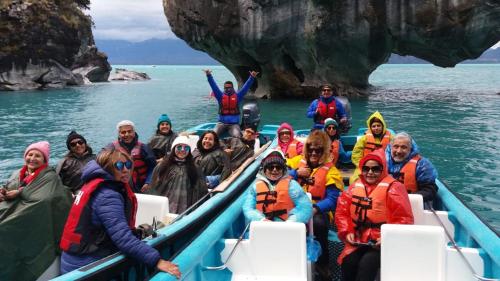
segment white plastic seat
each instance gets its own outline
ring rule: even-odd
[[[157,221],[161,221],[168,215],[169,211],[169,205],[168,198],[164,196],[160,196],[141,194],[136,194],[137,199],[138,203],[138,208],[136,218],[136,227],[143,223],[152,224],[153,220],[155,216]]]
[[[418,194],[409,194],[409,197],[413,215],[414,217],[414,225],[424,225],[441,226],[441,225],[435,215],[430,211],[424,210],[423,199],[422,195]],[[453,224],[448,217],[448,212],[444,211],[435,211],[440,220],[444,225],[447,231],[452,235],[454,234],[455,228]],[[446,236],[446,242],[449,242],[449,240]]]
[[[246,280],[303,281],[307,280],[306,228],[304,224],[300,223],[272,222],[252,222],[250,229],[249,239],[241,242],[232,257],[228,262],[228,268],[233,274],[231,280]],[[222,253],[222,260],[224,262],[236,243],[237,239],[225,239],[225,248]]]

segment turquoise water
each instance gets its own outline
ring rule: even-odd
[[[437,168],[440,176],[467,204],[498,231],[500,227],[500,196],[497,190],[500,186],[500,154],[497,150],[500,146],[500,78],[500,65],[460,65],[452,69],[443,69],[428,65],[383,65],[371,75],[370,83],[374,85],[370,99],[351,100],[354,129],[365,125],[365,120],[371,112],[379,109],[392,129],[408,131],[416,139],[424,156],[430,158]],[[24,149],[29,143],[40,140],[48,140],[52,146],[50,163],[54,165],[66,153],[65,140],[70,130],[75,129],[86,137],[92,147],[97,150],[116,138],[116,122],[127,118],[135,122],[141,139],[145,141],[153,134],[158,116],[162,113],[168,113],[173,122],[174,130],[179,131],[200,123],[216,120],[217,107],[214,100],[209,99],[209,88],[201,66],[125,66],[129,69],[146,72],[153,78],[149,82],[122,82],[104,83],[68,89],[37,92],[0,92],[0,182],[4,182],[13,171],[21,166]],[[309,101],[262,100],[260,104],[263,117],[261,124],[289,122],[296,128],[308,128],[312,122],[304,117]],[[220,83],[226,80],[234,79],[224,67],[212,67],[216,80]]]

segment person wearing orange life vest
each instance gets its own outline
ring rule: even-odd
[[[249,77],[241,89],[236,92],[231,81],[226,81],[224,84],[224,91],[221,91],[217,85],[213,77],[210,69],[205,69],[204,71],[207,77],[209,84],[216,99],[219,105],[219,118],[214,130],[221,139],[223,134],[226,130],[231,137],[237,138],[241,136],[241,131],[239,126],[240,118],[240,112],[239,108],[240,104],[243,100],[244,95],[248,92],[259,72],[253,71],[249,72]]]
[[[429,160],[421,156],[419,152],[419,148],[410,135],[404,132],[401,132],[395,135],[391,143],[385,150],[388,168],[388,172],[396,179],[404,184],[408,192],[409,193],[422,194],[424,202],[432,202],[436,196],[437,188],[435,181],[438,175],[437,171]]]
[[[312,217],[312,204],[308,197],[299,184],[288,175],[284,157],[280,151],[272,151],[262,160],[260,172],[257,175],[257,180],[252,186],[243,205],[243,212],[248,221],[259,221],[263,220],[270,221],[276,221],[297,222],[306,223]]]
[[[331,152],[330,150],[332,162],[336,166],[340,160],[340,163],[346,163],[350,162],[351,156],[352,151],[346,152],[344,149],[341,141],[340,140],[340,132],[338,124],[335,120],[331,118],[326,118],[324,126],[324,130],[327,134],[330,139],[331,143]]]
[[[344,281],[374,281],[380,266],[380,257],[381,233],[380,228],[382,224],[413,224],[414,220],[407,192],[404,186],[388,174],[383,150],[378,150],[363,157],[359,163],[362,171],[359,179],[349,186],[348,190],[343,192],[338,201],[335,216],[335,221],[338,231],[338,238],[344,242],[345,246],[337,261],[341,266]]]
[[[341,102],[335,98],[334,93],[335,89],[329,84],[326,84],[321,87],[321,93],[320,97],[312,102],[309,107],[306,114],[307,118],[313,118],[314,124],[313,129],[322,129],[324,124],[325,119],[329,118],[333,118],[337,120],[342,124],[347,124],[348,122],[347,115]]]
[[[315,267],[317,272],[323,280],[330,280],[331,275],[328,266],[328,258],[329,254],[328,245],[328,230],[331,213],[335,211],[337,198],[343,189],[343,183],[341,175],[339,171],[330,161],[330,140],[326,133],[321,130],[316,129],[311,132],[305,142],[303,154],[287,160],[287,165],[292,169],[288,171],[299,183],[305,191],[311,194],[313,202],[313,219],[314,233],[322,249],[322,253],[317,262]]]
[[[285,158],[292,158],[298,155],[302,154],[303,148],[303,143],[302,143],[294,138],[294,133],[293,129],[291,125],[287,123],[282,123],[277,131],[278,143],[277,150],[281,151],[285,156]]]
[[[134,166],[131,179],[131,186],[136,193],[145,192],[149,190],[151,181],[152,173],[157,162],[154,154],[148,146],[138,140],[138,135],[135,130],[135,125],[132,121],[124,120],[118,123],[116,127],[118,131],[118,139],[105,147],[109,149],[114,148],[129,154],[133,158]]]
[[[61,274],[66,273],[96,261],[119,251],[126,255],[147,265],[172,274],[179,278],[181,274],[176,264],[162,259],[158,251],[140,240],[133,232],[135,228],[135,220],[137,209],[137,199],[128,183],[133,169],[133,160],[127,153],[114,149],[105,149],[99,153],[96,159],[89,162],[84,168],[82,176],[84,184],[76,197],[71,209],[61,238],[60,247],[63,251],[61,258]]]

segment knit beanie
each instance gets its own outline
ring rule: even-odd
[[[49,162],[50,150],[50,144],[46,141],[41,141],[29,145],[26,149],[24,154],[24,158],[26,158],[26,156],[30,151],[35,149],[36,150],[40,151],[43,155],[45,159],[46,164],[47,163]]]
[[[275,164],[279,165],[285,169],[286,167],[285,159],[280,151],[272,151],[262,160],[261,165],[264,170],[267,166]]]
[[[120,128],[120,127],[130,125],[128,126],[132,126],[134,129],[135,131],[135,125],[132,121],[128,120],[124,120],[120,121],[116,126],[116,128],[119,132]]]
[[[328,118],[326,119],[325,119],[324,123],[324,127],[327,128],[329,126],[334,125],[337,129],[338,127],[338,123],[332,118]]]
[[[70,143],[75,139],[81,139],[86,145],[87,143],[87,142],[85,138],[81,135],[77,133],[75,132],[77,131],[72,131],[68,134],[67,138],[66,143],[68,150],[71,150]]]
[[[159,127],[159,125],[164,122],[168,122],[170,126],[172,126],[171,121],[167,114],[162,114],[159,118],[157,124],[158,129]]]
[[[196,147],[196,143],[198,139],[194,136],[188,135],[179,135],[181,136],[176,137],[171,146],[171,151],[173,152],[176,145],[183,144],[190,146],[191,151],[193,151]]]

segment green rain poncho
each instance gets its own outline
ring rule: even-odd
[[[59,253],[59,242],[66,219],[72,204],[71,192],[62,183],[54,168],[45,168],[32,182],[25,186],[17,198],[9,201],[0,202],[0,262],[1,266],[0,275],[0,280],[36,280],[54,260]],[[16,171],[7,182],[6,189],[17,189],[19,185],[19,171]]]
[[[228,177],[231,173],[230,163],[229,158],[223,150],[219,149],[217,149],[207,152],[202,152],[198,150],[193,151],[193,156],[195,163],[202,171],[204,176],[209,176],[220,175],[220,181],[222,181]]]

